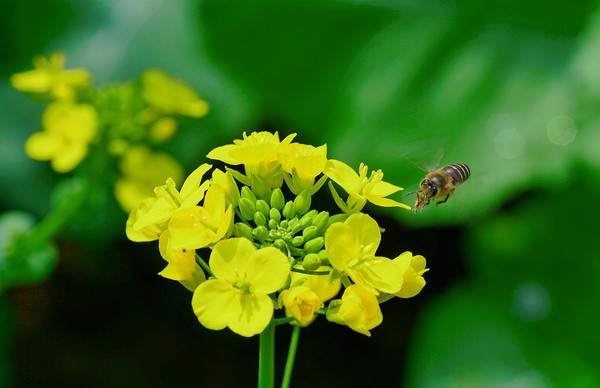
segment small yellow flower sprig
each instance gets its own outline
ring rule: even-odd
[[[25,153],[34,160],[50,161],[52,169],[60,173],[71,172],[86,160],[92,158],[91,153],[102,154],[104,159],[118,159],[120,173],[114,188],[115,196],[124,211],[129,212],[142,200],[152,193],[152,189],[170,176],[180,179],[183,174],[183,169],[176,160],[166,153],[151,150],[170,140],[176,132],[180,115],[197,118],[207,115],[209,105],[193,89],[159,69],[144,70],[139,80],[108,84],[98,88],[92,87],[92,74],[85,69],[65,69],[66,57],[63,52],[56,52],[47,57],[41,56],[34,58],[35,69],[15,74],[10,79],[12,86],[39,101],[49,103],[42,117],[42,130],[31,135],[25,145]]]

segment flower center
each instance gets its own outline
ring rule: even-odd
[[[253,293],[253,289],[252,285],[246,282],[241,281],[237,281],[233,283],[233,287],[239,291],[240,293],[247,294],[251,294]]]

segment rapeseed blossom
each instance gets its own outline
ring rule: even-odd
[[[381,240],[381,233],[379,227],[374,219],[364,213],[355,213],[342,223],[336,223],[330,226],[325,235],[325,245],[331,265],[339,271],[349,276],[356,283],[378,296],[379,291],[387,293],[395,293],[401,290],[403,279],[403,273],[398,265],[388,258],[376,256],[376,252]]]
[[[215,278],[207,280],[199,285],[194,292],[192,303],[195,314],[202,325],[210,329],[219,330],[229,327],[233,332],[246,337],[261,333],[269,323],[273,316],[274,306],[269,294],[276,292],[284,286],[289,274],[290,266],[286,256],[278,248],[268,247],[258,249],[246,238],[231,238],[220,242],[215,245],[211,253],[209,264]]]
[[[368,201],[378,206],[387,207],[398,207],[410,209],[410,206],[387,198],[390,195],[404,189],[403,188],[383,181],[383,173],[381,170],[373,171],[368,176],[368,167],[361,162],[358,175],[351,167],[340,161],[336,160],[328,160],[325,169],[325,173],[330,179],[338,184],[347,192],[349,196],[345,204],[330,183],[330,187],[336,203],[344,213],[351,213],[360,212]]]
[[[41,161],[50,160],[52,168],[58,172],[68,172],[74,169],[86,156],[90,145],[97,133],[98,125],[98,114],[90,104],[78,104],[68,101],[55,101],[47,107],[42,116],[42,131],[33,133],[25,142],[25,152],[30,158]]]

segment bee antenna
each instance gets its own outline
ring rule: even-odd
[[[416,193],[421,190],[415,190],[417,191],[413,191],[405,194],[404,197],[405,197],[412,194]]]

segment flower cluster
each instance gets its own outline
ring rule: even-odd
[[[382,322],[381,303],[394,297],[408,298],[417,295],[425,284],[426,261],[422,256],[405,252],[393,259],[376,255],[381,239],[381,229],[373,218],[362,212],[367,201],[379,206],[411,208],[387,197],[403,188],[384,182],[381,170],[368,174],[368,168],[361,164],[358,173],[341,161],[327,159],[326,145],[318,147],[293,142],[295,133],[281,140],[277,133],[254,132],[231,144],[213,149],[206,157],[242,168],[213,169],[210,178],[204,178],[213,166],[204,163],[189,175],[179,191],[173,178],[155,189],[155,196],[146,199],[131,212],[126,227],[127,237],[136,242],[159,240],[159,252],[168,264],[159,275],[179,282],[193,292],[192,307],[200,323],[209,329],[218,330],[228,327],[241,336],[252,336],[263,332],[274,317],[275,310],[283,310],[286,317],[279,320],[306,327],[321,313],[330,321],[345,325],[358,332],[370,336],[370,330]],[[329,178],[349,194],[345,202],[330,181],[329,186],[336,202],[342,211],[338,214],[312,209],[312,198]],[[209,253],[208,263],[204,262],[197,249]],[[339,299],[335,299],[343,286],[345,290]]]
[[[167,154],[152,149],[171,139],[177,130],[177,116],[202,117],[208,113],[208,104],[186,84],[157,69],[149,69],[143,72],[139,81],[109,84],[99,88],[92,87],[92,75],[85,69],[64,69],[66,60],[64,53],[58,52],[46,57],[41,56],[34,58],[34,69],[13,75],[10,80],[12,86],[39,101],[48,103],[42,117],[42,130],[31,135],[25,143],[25,153],[34,160],[49,161],[55,172],[66,173],[75,169],[88,157],[92,150],[114,157],[118,160],[120,175],[114,186],[115,196],[124,210],[129,212],[151,193],[154,187],[169,176],[180,179],[184,171],[177,161]]]

